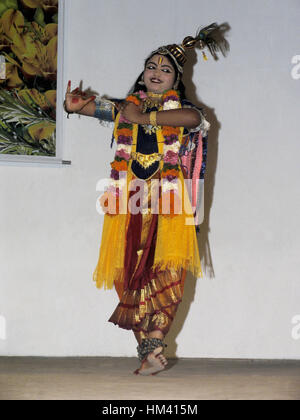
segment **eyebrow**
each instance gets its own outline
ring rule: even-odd
[[[171,66],[166,64],[165,64],[160,67],[167,67],[171,69],[172,70],[173,70]],[[154,62],[151,61],[147,63],[147,65],[152,64],[154,64],[156,66],[158,65]]]

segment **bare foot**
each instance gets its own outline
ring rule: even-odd
[[[161,362],[163,364],[166,366],[168,363],[167,359],[165,357],[161,352],[160,354],[156,355],[156,359],[157,357]]]
[[[167,360],[161,352],[164,349],[161,347],[157,347],[153,352],[149,353],[146,359],[142,362],[141,367],[134,372],[136,374],[146,375],[153,374],[162,370],[163,370],[168,363]]]

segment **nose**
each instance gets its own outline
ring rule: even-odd
[[[154,76],[157,77],[160,75],[160,71],[157,67],[154,71]]]

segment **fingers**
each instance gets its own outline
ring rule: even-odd
[[[86,93],[81,91],[83,90],[79,89],[79,87],[76,88],[71,91],[71,82],[69,79],[67,86],[67,88],[66,93],[69,94],[78,94],[82,96],[86,96],[88,94]]]
[[[96,96],[91,96],[93,97],[88,98],[84,101],[85,103],[86,104],[96,99]]]
[[[67,91],[66,97],[72,98],[72,102],[77,102],[80,100],[78,99],[84,100],[88,99],[89,100],[93,100],[97,97],[95,96],[93,96],[89,98],[87,98],[87,93],[85,92],[80,91],[78,87],[73,90],[68,92]],[[73,99],[77,99],[74,101],[73,100]]]
[[[121,103],[119,107],[119,111],[122,113],[124,112],[126,108],[130,103],[125,101]]]
[[[82,97],[72,98],[72,102],[77,99],[78,100],[75,102],[79,102],[79,98],[80,98],[80,102],[79,106],[81,106],[79,110],[80,111],[89,103],[96,99],[96,96],[91,96],[90,98],[84,99]]]
[[[90,102],[96,99],[96,96],[91,96],[91,97],[86,99],[79,95],[72,97],[71,102],[75,104],[75,103],[79,103],[80,101],[80,103],[85,105]]]
[[[78,87],[72,90],[74,91],[71,91],[71,81],[69,80],[67,85],[66,96],[69,94],[76,94],[79,90],[79,88]]]

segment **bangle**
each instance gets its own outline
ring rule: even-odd
[[[150,125],[155,126],[157,126],[156,116],[157,112],[158,111],[151,111],[149,116],[150,120]]]
[[[113,102],[104,98],[102,98],[96,97],[95,102],[95,110],[94,117],[99,119],[100,120],[112,122],[114,121],[114,110],[115,106]]]

